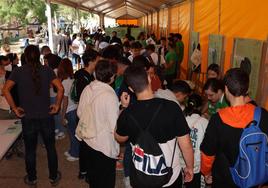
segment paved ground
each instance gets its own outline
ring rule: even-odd
[[[78,162],[70,162],[66,160],[63,153],[68,149],[69,142],[67,136],[62,140],[57,141],[56,145],[58,154],[59,162],[59,169],[62,173],[62,179],[57,188],[88,188],[88,185],[84,181],[77,179],[78,171]],[[16,156],[12,156],[12,158],[8,160],[4,159],[0,160],[0,188],[27,188],[23,181],[23,178],[25,174],[25,170],[24,159],[19,158]],[[48,180],[48,173],[46,153],[44,148],[39,145],[37,151],[37,164],[38,188],[47,188],[51,187],[51,186]],[[117,171],[116,188],[123,188],[123,181],[122,183],[123,172],[121,171]]]

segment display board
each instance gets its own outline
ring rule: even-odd
[[[191,32],[190,35],[190,39],[189,54],[189,58],[188,69],[191,70],[192,64],[191,60],[190,62],[190,57],[191,57],[193,52],[197,46],[199,42],[199,32]]]
[[[224,54],[224,41],[225,39],[223,35],[218,35],[210,34],[209,36],[208,53],[208,66],[213,63],[218,64],[223,70]]]
[[[131,28],[131,36],[133,36],[137,41],[137,38],[140,33],[140,32],[144,32],[144,29],[142,28]]]
[[[267,111],[268,107],[267,109],[268,101],[268,40],[263,43],[263,50],[262,61],[260,69],[259,78],[260,78],[259,81],[258,92],[256,98],[257,104],[266,108]]]
[[[105,28],[105,32],[107,36],[111,36],[111,33],[114,31],[118,32],[117,33],[117,37],[122,38],[126,35],[124,34],[127,34],[127,27],[116,27],[114,28]]]
[[[241,61],[246,57],[250,59],[251,65],[250,83],[249,90],[249,94],[253,99],[257,99],[256,98],[258,87],[258,83],[260,71],[262,55],[263,43],[264,42],[259,40],[249,39],[235,38],[234,41],[233,53],[232,62],[232,67],[240,67]]]

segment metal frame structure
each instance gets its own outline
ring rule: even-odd
[[[145,15],[143,14],[148,14],[159,10],[160,7],[164,5],[167,6],[182,2],[184,0],[46,0],[51,2],[52,3],[61,4],[68,6],[69,6],[82,10],[91,12],[100,15],[98,14],[103,14],[106,16],[108,16],[116,19],[120,17],[125,16],[124,15],[126,11],[129,15],[129,16],[136,19],[141,17]],[[118,11],[118,9],[123,10],[121,9],[125,9],[125,11]],[[127,11],[130,7],[133,11]]]
[[[48,19],[49,45],[52,51],[53,49],[52,23],[51,13],[51,9],[50,5],[51,3],[60,4],[72,7],[76,10],[81,10],[90,12],[99,15],[100,19],[100,26],[104,25],[104,18],[105,16],[117,19],[118,18],[123,18],[128,19],[126,18],[136,19],[158,11],[162,6],[167,7],[177,3],[180,3],[186,0],[45,0],[46,4],[46,15]]]

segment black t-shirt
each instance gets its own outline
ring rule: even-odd
[[[77,80],[76,91],[79,97],[80,100],[80,97],[84,88],[89,84],[90,84],[90,82],[94,80],[94,76],[86,71],[85,69],[81,69],[77,71],[74,76],[75,80]]]
[[[14,81],[17,85],[18,92],[20,104],[20,108],[21,107],[24,109],[26,118],[45,118],[49,116],[50,96],[50,95],[49,91],[52,80],[56,79],[56,75],[52,69],[46,66],[41,66],[41,67],[38,73],[40,76],[41,81],[41,85],[40,94],[36,94],[35,92],[35,88],[32,76],[32,69],[30,65],[26,64],[26,65],[16,68],[11,74],[9,78],[9,80],[10,80]]]
[[[138,100],[135,104],[131,105],[121,113],[118,119],[117,124],[117,128],[116,133],[122,136],[129,136],[130,142],[134,144],[139,133],[139,129],[129,117],[129,113],[137,120],[143,130],[144,130],[151,120],[156,110],[162,102],[162,107],[153,122],[149,130],[149,131],[158,143],[165,143],[173,139],[177,136],[183,136],[189,133],[189,128],[181,110],[179,106],[174,102],[168,100],[157,98],[147,100]]]
[[[220,117],[218,113],[215,113],[211,118],[207,127],[205,137],[201,145],[201,149],[206,155],[211,156],[215,156],[215,160],[213,164],[212,172],[213,180],[213,186],[221,188],[225,188],[226,187],[231,188],[235,188],[237,187],[233,182],[229,168],[234,165],[237,159],[239,152],[239,144],[243,129],[241,128],[235,128],[228,125],[223,122]],[[260,125],[259,123],[260,128],[264,133],[268,134],[268,114],[266,110],[262,109],[261,116]]]
[[[115,43],[122,44],[122,42],[120,38],[116,37],[112,37],[111,41],[110,39],[110,44]]]

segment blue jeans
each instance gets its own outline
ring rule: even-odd
[[[58,55],[59,57],[63,59],[64,58],[68,58],[68,54],[66,53],[60,52]]]
[[[53,116],[55,124],[55,129],[58,130],[60,131],[58,132],[65,132],[65,129],[63,125],[62,127],[61,121],[61,117],[60,113],[58,113]],[[50,102],[51,104],[55,104],[56,102],[56,97],[50,97]]]
[[[72,62],[74,68],[77,64],[80,64],[81,58],[78,54],[73,53],[72,56]]]
[[[69,154],[73,157],[79,157],[79,142],[75,136],[75,131],[77,126],[77,122],[78,118],[77,117],[76,110],[74,110],[67,113],[66,114],[66,118],[68,122],[67,126],[69,134],[70,134],[70,145]]]
[[[36,172],[36,151],[38,134],[40,133],[43,139],[47,152],[48,163],[49,173],[49,178],[51,179],[55,179],[57,175],[58,167],[58,162],[56,150],[55,145],[55,133],[54,129],[55,129],[53,121],[53,119],[51,116],[47,118],[42,118],[32,119],[22,118],[22,131],[24,140],[25,148],[25,159],[26,169],[28,176],[28,180],[32,181],[37,179]]]

